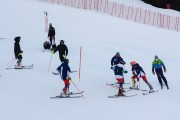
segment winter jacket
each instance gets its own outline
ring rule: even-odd
[[[111,67],[112,70],[114,70],[114,75],[115,73],[116,78],[123,78],[123,74],[126,73],[127,73],[127,71],[125,67],[123,66],[125,65],[119,64],[116,65]]]
[[[51,26],[49,28],[48,37],[56,36],[55,35],[55,28]]]
[[[155,60],[153,61],[152,66],[152,70],[154,73],[154,69],[162,69],[163,66],[164,70],[166,70],[166,68],[162,60],[160,59],[156,60],[158,61]]]
[[[68,54],[68,49],[66,45],[64,44],[60,44],[54,49],[54,53],[57,51],[59,51],[59,56],[65,55],[66,57]]]
[[[16,41],[14,44],[14,50],[15,58],[17,58],[18,57],[21,52],[22,54],[22,51],[20,47],[19,41]]]
[[[57,69],[60,74],[62,80],[66,80],[70,77],[70,73],[71,71],[69,66],[67,62],[66,64],[65,62],[61,64]]]
[[[132,71],[136,73],[137,77],[140,78],[140,77],[145,75],[145,73],[141,66],[137,63],[134,65],[132,65]]]
[[[116,54],[111,60],[111,66],[118,64],[119,64],[119,63],[124,65],[125,63],[125,62],[121,57],[117,57]]]

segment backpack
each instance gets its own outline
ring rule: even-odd
[[[51,45],[50,42],[46,41],[45,41],[43,45],[44,49],[50,49]]]

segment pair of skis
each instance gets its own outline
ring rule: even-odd
[[[128,95],[118,96],[119,95],[108,96],[108,98],[112,98],[125,97],[133,97],[138,95],[136,94],[132,95]],[[106,83],[107,86],[111,86],[111,87],[119,89],[119,84],[118,83],[114,83],[112,84]],[[123,89],[128,89],[130,90],[123,91],[123,93],[131,91],[133,89],[125,88]],[[131,84],[129,83],[123,83],[126,84]]]
[[[115,95],[113,96],[108,96],[108,98],[112,98],[125,97],[133,97],[138,95],[136,94],[132,95],[128,95],[120,96]],[[160,91],[158,90],[154,90],[156,91],[151,91],[144,93],[142,93],[142,95],[146,95]]]
[[[72,92],[68,94],[60,93],[60,95],[52,97],[50,97],[51,99],[64,98],[78,98],[83,97],[82,93],[85,91],[81,91],[81,92],[74,93]]]
[[[22,66],[18,68],[14,67],[6,68],[7,70],[14,69],[32,69],[33,68],[33,64],[32,64],[28,66]]]
[[[136,94],[132,94],[134,95],[129,95],[117,96],[119,95],[108,96],[108,98],[112,98],[125,97],[133,97],[138,95]],[[123,88],[126,89],[130,89],[126,91],[123,92],[128,92],[132,90],[146,91],[149,91],[147,90],[137,88],[133,88],[131,87],[129,88]],[[115,83],[113,84],[106,83],[107,86],[110,86],[118,89],[119,87],[120,86]],[[151,93],[157,92],[159,90],[155,90],[151,91],[142,93],[142,95],[147,95]]]

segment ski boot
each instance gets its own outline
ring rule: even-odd
[[[150,93],[151,93],[155,91],[151,88],[149,92]]]
[[[20,63],[18,63],[15,65],[15,69],[16,67],[18,69],[19,67],[19,69],[23,67],[22,66]]]
[[[126,96],[122,93],[118,94],[114,96]]]

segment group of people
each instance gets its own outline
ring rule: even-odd
[[[66,58],[68,54],[68,49],[66,45],[64,44],[65,42],[64,40],[60,40],[60,44],[57,46],[56,47],[55,40],[55,29],[52,25],[50,22],[49,27],[48,37],[50,42],[46,41],[43,43],[44,49],[50,49],[52,55],[59,51],[59,58],[61,62],[61,64],[57,69],[60,74],[61,78],[64,82],[64,84],[63,93],[66,94],[69,90],[69,89],[71,78],[70,76],[71,70],[68,64],[69,62],[70,61]],[[119,84],[118,96],[124,96],[123,91],[124,76],[123,75],[128,72],[124,66],[126,63],[121,57],[119,52],[117,52],[115,56],[111,59],[111,68],[114,72],[116,79]],[[132,81],[132,85],[131,89],[138,89],[136,84],[139,79],[142,78],[146,84],[147,84],[150,89],[150,92],[154,91],[152,86],[148,81],[146,77],[146,75],[143,69],[136,61],[133,61],[129,63],[132,67],[132,72],[133,76],[131,77]],[[168,90],[169,88],[169,87],[166,79],[163,73],[163,68],[165,73],[166,72],[166,68],[162,60],[158,58],[157,54],[152,64],[152,73],[157,75],[159,82],[161,86],[161,89],[163,89],[163,84],[162,80],[163,80],[167,88]],[[15,58],[17,59],[17,63],[15,66],[16,68],[20,68],[23,66],[21,65],[22,59],[22,55],[23,51],[22,51],[19,43],[20,43],[21,38],[22,37],[18,36],[16,37],[15,37],[14,50]]]
[[[123,91],[124,76],[123,75],[128,72],[124,66],[126,63],[121,57],[119,52],[117,52],[115,56],[111,59],[111,68],[114,72],[116,79],[119,85],[119,88],[117,96],[124,96]],[[131,77],[132,81],[132,87],[129,88],[132,89],[138,89],[137,82],[139,82],[139,80],[141,77],[146,84],[147,84],[150,89],[149,93],[150,92],[153,92],[153,88],[151,84],[148,81],[146,77],[146,75],[143,69],[136,61],[133,61],[129,63],[132,67],[132,72],[133,76]],[[162,90],[163,88],[163,84],[162,80],[163,80],[168,90],[169,88],[168,83],[165,76],[164,77],[163,71],[163,69],[165,73],[166,72],[166,68],[162,60],[157,57],[159,56],[155,55],[155,58],[152,64],[152,72],[155,76],[155,72],[156,74]]]
[[[51,52],[52,55],[55,54],[58,50],[59,54],[59,58],[61,62],[61,64],[57,69],[60,74],[61,78],[64,82],[65,86],[63,89],[63,92],[66,94],[68,92],[71,78],[70,75],[71,71],[69,65],[68,66],[69,60],[66,58],[68,54],[68,49],[66,45],[64,44],[65,42],[64,40],[60,40],[60,44],[57,46],[56,47],[55,40],[55,29],[50,22],[49,26],[49,30],[48,35],[49,41],[45,41],[43,45],[44,49],[48,49],[52,51]],[[15,68],[22,68],[22,57],[23,59],[22,55],[23,51],[21,50],[20,43],[21,38],[22,37],[18,36],[13,39],[15,40],[14,47],[14,51],[15,59],[17,59],[17,64],[16,62]]]
[[[66,94],[69,92],[69,89],[71,78],[70,76],[71,70],[68,64],[69,62],[70,61],[66,58],[68,54],[68,49],[66,45],[64,44],[65,42],[64,40],[60,40],[60,44],[57,46],[56,47],[55,40],[55,29],[52,25],[52,23],[50,23],[49,26],[48,37],[50,42],[46,41],[44,43],[44,49],[50,49],[51,51],[52,56],[54,54],[58,51],[59,53],[59,58],[61,62],[61,64],[57,69],[57,70],[59,73],[61,77],[61,78],[64,82],[64,84],[63,93]]]

